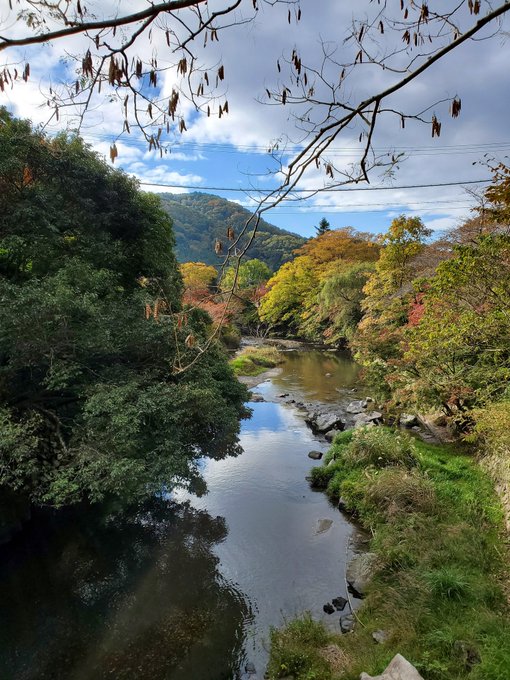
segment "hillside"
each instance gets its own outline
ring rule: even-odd
[[[235,203],[211,194],[194,192],[189,194],[160,194],[163,206],[172,219],[176,238],[176,253],[179,261],[199,261],[216,266],[223,258],[214,253],[214,243],[217,238],[226,244],[226,231],[228,226],[232,226],[237,234],[241,230],[250,215],[249,211]],[[304,238],[274,226],[261,219],[256,238],[248,251],[248,257],[261,259],[274,271],[291,258],[293,251],[305,242]]]

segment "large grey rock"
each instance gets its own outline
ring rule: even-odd
[[[366,407],[366,401],[360,400],[355,400],[350,402],[346,409],[347,413],[352,414],[358,414],[363,412]]]
[[[325,438],[328,442],[332,442],[336,435],[340,433],[342,430],[335,428],[332,429],[325,433]]]
[[[425,680],[418,672],[416,668],[401,655],[397,654],[390,663],[382,674],[377,676],[371,676],[363,672],[360,676],[360,680]]]
[[[363,597],[366,593],[367,588],[375,572],[377,565],[377,555],[374,553],[366,552],[355,556],[350,562],[346,571],[346,580],[353,591],[360,596]]]
[[[354,420],[354,428],[380,424],[382,421],[382,413],[378,411],[370,411],[372,412],[358,414]]]
[[[402,413],[399,418],[399,423],[402,427],[409,428],[413,428],[419,426],[419,422],[417,417],[412,414]]]
[[[332,429],[339,430],[343,430],[344,424],[340,417],[336,414],[326,413],[320,415],[316,418],[314,422],[313,427],[317,432],[322,433],[326,433]]]
[[[315,433],[323,434],[333,429],[342,431],[344,428],[344,423],[338,414],[333,412],[320,410],[316,408],[310,408],[305,405],[305,408],[308,412],[305,417],[305,421]]]

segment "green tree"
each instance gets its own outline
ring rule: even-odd
[[[331,231],[330,224],[327,219],[323,217],[319,222],[318,226],[315,227],[316,232],[318,237],[325,233],[329,231]]]
[[[241,262],[238,269],[235,265],[231,265],[226,271],[222,279],[222,288],[227,290],[231,289],[235,280],[236,286],[236,290],[242,291],[253,290],[266,283],[271,276],[271,271],[265,262],[255,258]]]
[[[136,183],[121,172],[112,171],[76,137],[59,136],[52,141],[1,110],[0,125],[0,484],[27,496],[34,502],[59,505],[87,498],[94,501],[111,494],[133,499],[175,483],[190,484],[198,479],[197,459],[202,455],[218,456],[236,450],[235,436],[245,390],[235,381],[221,351],[215,346],[186,372],[178,375],[172,368],[179,361],[191,361],[208,332],[209,318],[201,311],[181,313],[182,281],[173,252],[172,227],[157,198],[138,191]]]

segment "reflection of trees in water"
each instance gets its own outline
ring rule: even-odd
[[[0,627],[0,666],[8,671],[2,677],[20,680],[67,680],[167,678],[173,680],[219,680],[233,677],[242,653],[243,622],[248,614],[247,606],[240,594],[222,580],[217,571],[217,559],[212,552],[213,545],[226,537],[227,530],[223,518],[213,518],[205,512],[155,499],[141,509],[104,519],[95,511],[67,513],[65,517],[37,518],[6,548],[0,575],[0,597],[3,612]]]
[[[360,368],[348,353],[332,353],[311,350],[298,352],[287,352],[286,361],[282,366],[282,371],[273,381],[276,386],[284,388],[286,384],[285,378],[298,374],[300,390],[305,393],[313,393],[317,399],[326,398],[335,387],[351,387],[359,384],[359,374]],[[325,381],[326,373],[332,374],[330,378]]]

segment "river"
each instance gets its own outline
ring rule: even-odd
[[[357,368],[347,355],[325,352],[289,352],[279,374],[255,388],[267,401],[251,404],[252,418],[243,422],[240,437],[243,453],[235,458],[203,462],[203,476],[209,492],[199,498],[180,491],[126,513],[76,508],[65,512],[37,512],[20,533],[0,552],[0,678],[7,680],[95,680],[105,678],[139,680],[227,680],[248,677],[246,670],[257,669],[251,680],[263,678],[271,626],[281,626],[286,620],[307,610],[337,631],[340,614],[326,615],[322,606],[336,596],[345,596],[344,570],[350,549],[353,528],[323,494],[311,490],[305,478],[314,463],[307,455],[311,449],[325,451],[328,445],[316,439],[292,405],[281,403],[280,393],[291,392],[307,400],[332,402],[356,388]],[[332,520],[329,530],[318,532],[321,519]]]

